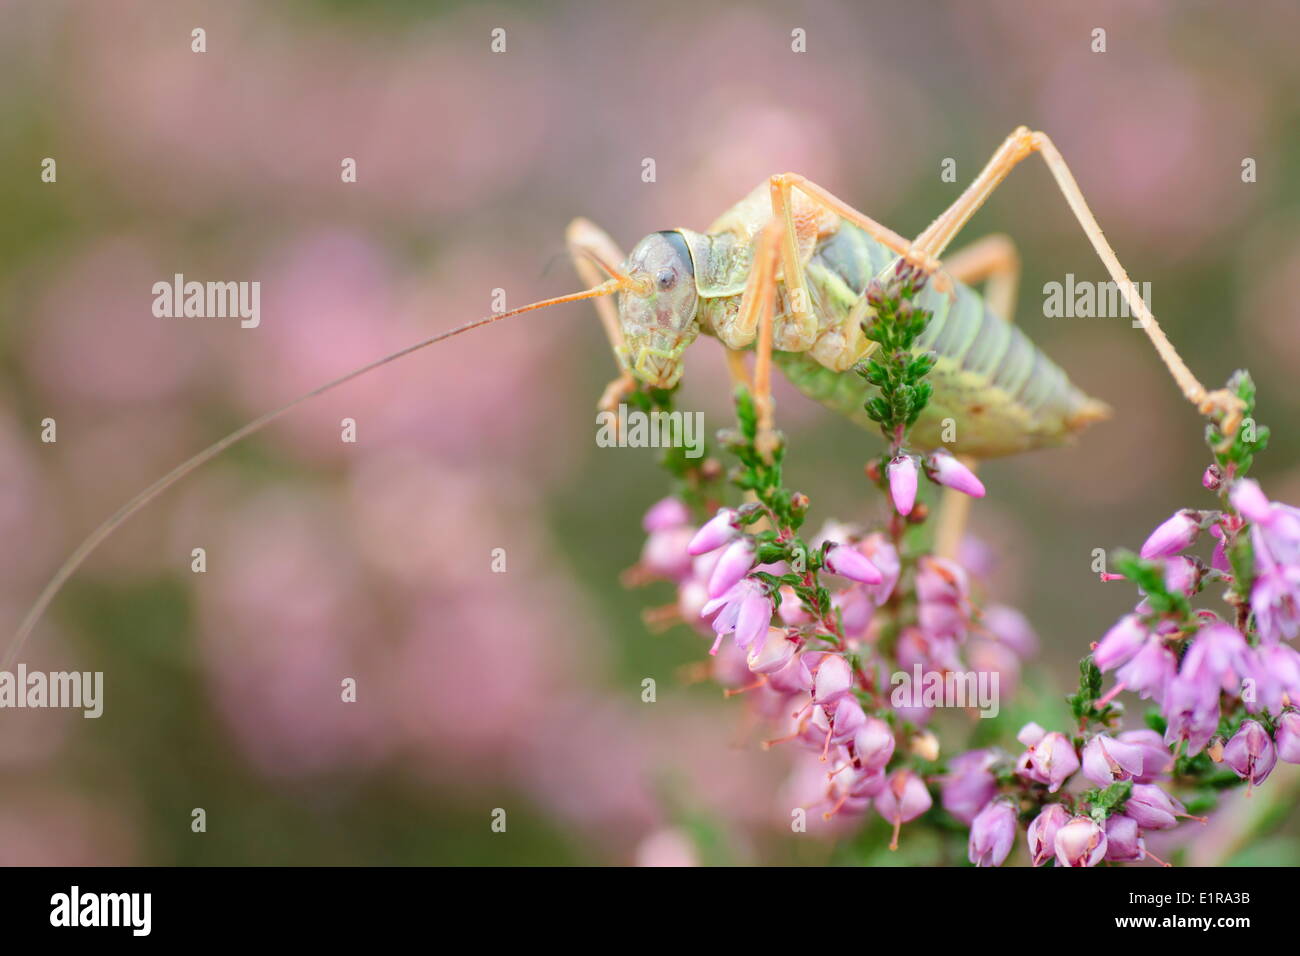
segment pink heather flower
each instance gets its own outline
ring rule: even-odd
[[[864,589],[877,607],[883,605],[891,596],[899,578],[901,565],[898,553],[892,543],[882,534],[878,532],[867,536],[857,544],[857,548],[883,576],[879,584],[866,585]]]
[[[1251,600],[1259,633],[1267,641],[1293,640],[1300,631],[1300,564],[1283,565],[1275,563],[1256,545],[1257,576],[1252,587]],[[1257,525],[1251,532],[1259,530]]]
[[[1300,763],[1300,712],[1288,710],[1278,720],[1275,740],[1278,758],[1285,762],[1295,764]]]
[[[1027,748],[1032,748],[1038,743],[1047,735],[1047,731],[1037,723],[1031,721],[1018,731],[1017,736],[1017,740]]]
[[[884,580],[881,572],[863,555],[852,547],[833,544],[827,547],[825,562],[826,568],[833,573],[869,585],[880,584]]]
[[[791,639],[783,629],[770,626],[763,640],[754,642],[749,649],[746,660],[748,667],[753,673],[770,674],[781,670],[790,663],[798,649],[799,645],[797,641]]]
[[[949,770],[941,784],[941,803],[944,809],[963,823],[971,825],[977,814],[997,793],[997,783],[990,769],[996,760],[996,754],[990,750],[977,750],[962,754],[949,762]]]
[[[989,803],[975,818],[971,826],[968,854],[971,863],[981,867],[1001,865],[1010,853],[1017,831],[1017,815],[1015,807],[1006,800],[996,800]]]
[[[1165,645],[1162,639],[1153,635],[1146,642],[1136,655],[1116,672],[1117,679],[1125,688],[1136,693],[1142,698],[1163,701],[1166,689],[1176,674],[1177,662],[1175,656]]]
[[[1123,814],[1112,814],[1107,820],[1105,826],[1105,834],[1107,846],[1104,859],[1113,862],[1133,862],[1143,860],[1146,856],[1145,846],[1137,821]]]
[[[1254,671],[1254,663],[1250,649],[1243,635],[1230,625],[1217,621],[1201,629],[1184,655],[1180,668],[1180,675],[1204,675],[1204,680],[1217,680],[1219,687],[1227,693],[1240,692],[1244,678]]]
[[[644,515],[642,521],[643,530],[648,534],[658,531],[662,531],[690,524],[690,514],[685,504],[675,497],[667,497],[654,504]]]
[[[1036,654],[1038,647],[1038,639],[1036,633],[1026,617],[1017,609],[1005,605],[995,604],[984,608],[982,619],[985,629],[1001,644],[1009,648],[1021,659],[1027,659]]]
[[[874,614],[875,606],[862,588],[855,587],[848,590],[837,592],[832,595],[831,601],[832,609],[838,612],[846,635],[850,637],[858,637],[864,634]]]
[[[1049,784],[1049,792],[1056,792],[1060,787],[1081,765],[1073,745],[1063,733],[1053,732],[1046,735],[1033,749],[1032,765],[1042,782]]]
[[[1046,806],[1030,825],[1028,829],[1027,839],[1032,865],[1038,867],[1056,853],[1055,840],[1058,831],[1071,820],[1071,815],[1063,805],[1054,803]]]
[[[889,848],[897,849],[899,832],[902,823],[909,822],[928,811],[932,805],[932,799],[924,783],[918,775],[909,769],[899,769],[889,776],[887,784],[875,798],[875,806],[879,814],[894,825],[894,834]]]
[[[925,554],[918,560],[915,586],[918,602],[918,616],[921,628],[931,635],[960,640],[964,638],[972,612],[969,596],[969,582],[964,570],[953,561]]]
[[[1251,785],[1258,786],[1269,776],[1277,762],[1277,752],[1273,741],[1261,724],[1253,720],[1246,720],[1225,746],[1223,755],[1225,763],[1241,777],[1250,781]]]
[[[1212,674],[1205,672],[1201,674],[1181,675],[1170,681],[1162,705],[1162,712],[1167,721],[1165,743],[1171,746],[1181,739],[1187,742],[1189,755],[1193,756],[1199,753],[1214,735],[1219,721],[1219,688]]]
[[[847,694],[838,699],[833,708],[833,715],[831,741],[836,744],[844,744],[854,739],[867,722],[867,717],[861,706],[853,695]]]
[[[1142,755],[1143,764],[1141,773],[1133,775],[1134,783],[1149,784],[1171,769],[1174,759],[1159,732],[1149,729],[1140,729],[1120,733],[1117,738],[1120,742],[1137,747]]]
[[[1148,633],[1137,614],[1128,614],[1121,618],[1103,637],[1093,651],[1094,663],[1104,672],[1124,664],[1130,660],[1141,650],[1147,639]]]
[[[1256,481],[1249,479],[1242,479],[1235,482],[1229,492],[1229,499],[1232,505],[1243,517],[1254,523],[1267,523],[1271,515],[1271,504]]]
[[[813,693],[813,700],[823,704],[829,703],[849,693],[853,685],[853,676],[851,668],[846,658],[838,654],[827,653],[822,658],[816,670]]]
[[[643,546],[639,563],[640,567],[654,576],[674,581],[683,580],[691,575],[693,568],[693,559],[687,552],[687,545],[693,533],[689,526],[676,526],[651,531]]]
[[[1184,556],[1176,556],[1165,559],[1164,564],[1164,582],[1166,589],[1172,593],[1181,593],[1186,596],[1191,597],[1196,593],[1200,578],[1200,570],[1196,562]]]
[[[1088,816],[1077,816],[1059,828],[1054,836],[1054,848],[1058,865],[1068,867],[1095,867],[1105,857],[1107,849],[1107,838],[1105,832]]]
[[[1186,815],[1186,810],[1182,803],[1157,786],[1149,784],[1135,784],[1124,806],[1124,813],[1134,819],[1141,828],[1153,830],[1170,829],[1177,825],[1178,818]]]
[[[888,778],[882,769],[862,768],[862,769],[846,771],[846,774],[852,774],[849,785],[849,793],[852,798],[872,798],[878,796],[886,786]]]
[[[1211,568],[1226,573],[1231,573],[1231,565],[1226,554],[1226,536],[1221,523],[1216,523],[1210,527],[1210,533],[1215,539],[1215,544],[1212,555]]]
[[[1270,713],[1280,713],[1288,703],[1300,703],[1300,652],[1286,644],[1263,644],[1255,650],[1257,703]]]
[[[700,555],[717,549],[735,538],[740,532],[735,523],[737,512],[728,508],[721,508],[714,517],[701,527],[689,543],[688,552],[692,555]]]
[[[916,497],[918,476],[916,463],[914,459],[906,455],[899,455],[890,461],[886,467],[886,475],[888,479],[892,501],[898,513],[904,516],[909,515],[913,509]]]
[[[770,674],[768,678],[768,685],[775,693],[788,695],[809,693],[814,688],[814,680],[807,661],[804,654],[799,654],[791,659],[783,668]]]
[[[726,592],[744,577],[754,564],[755,548],[749,538],[742,538],[732,543],[722,554],[710,577],[708,587],[710,598],[717,598]]]
[[[941,485],[952,488],[971,497],[982,498],[986,493],[985,488],[974,472],[947,451],[938,450],[932,453],[926,460],[926,471],[930,479]]]
[[[1121,742],[1105,734],[1098,734],[1089,740],[1083,749],[1082,769],[1085,776],[1096,785],[1104,787],[1116,782],[1130,779],[1143,772],[1143,753],[1139,747]]]
[[[781,602],[778,613],[783,623],[794,628],[812,622],[812,617],[804,607],[796,595],[792,587],[788,586],[783,586],[780,591],[781,597]]]
[[[1217,464],[1212,464],[1204,470],[1202,477],[1202,484],[1204,488],[1210,491],[1218,491],[1221,486],[1223,478],[1223,473]]]
[[[887,765],[895,750],[895,738],[892,730],[887,722],[877,717],[868,717],[858,730],[854,740],[854,750],[863,767],[874,770],[882,769]]]
[[[705,604],[701,612],[704,617],[716,614],[712,621],[712,626],[717,638],[709,653],[716,654],[725,635],[734,632],[736,646],[745,650],[767,631],[773,611],[771,598],[765,593],[761,584],[751,579],[742,579],[723,594]]]
[[[709,602],[706,585],[698,579],[692,578],[679,585],[677,605],[679,613],[683,621],[690,623],[698,629],[702,626],[703,609]]]
[[[1183,510],[1176,513],[1155,529],[1142,546],[1140,552],[1142,558],[1149,559],[1171,556],[1184,550],[1192,544],[1199,532],[1199,523],[1191,512]]]

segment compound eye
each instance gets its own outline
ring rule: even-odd
[[[677,279],[676,273],[670,269],[660,269],[656,275],[656,280],[659,290],[664,291],[670,290],[675,286]]]

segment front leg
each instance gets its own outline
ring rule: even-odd
[[[586,219],[579,217],[570,223],[566,231],[566,244],[577,272],[586,285],[594,286],[608,278],[623,278],[621,271],[625,256],[607,233]],[[636,388],[636,381],[620,357],[623,338],[614,301],[608,298],[597,298],[594,303],[608,340],[620,369],[620,375],[607,385],[598,404],[598,410],[614,412]]]
[[[781,222],[773,217],[764,228],[757,241],[755,254],[737,312],[720,318],[716,333],[721,341],[730,349],[741,349],[757,341],[752,394],[758,419],[757,448],[768,461],[781,442],[774,428],[774,405],[771,395],[771,359],[776,288],[776,272],[782,228]]]

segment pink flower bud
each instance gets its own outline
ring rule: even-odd
[[[778,613],[783,623],[794,628],[812,622],[812,617],[802,605],[791,586],[783,586],[780,591],[781,601]]]
[[[1293,711],[1287,711],[1282,714],[1277,723],[1276,743],[1278,758],[1285,762],[1295,764],[1300,762],[1300,713]]]
[[[1159,637],[1150,636],[1136,655],[1119,669],[1116,674],[1119,681],[1143,698],[1152,698],[1162,702],[1167,688],[1176,673],[1177,661],[1173,654]]]
[[[1246,720],[1224,747],[1224,762],[1241,777],[1249,780],[1252,785],[1259,786],[1269,775],[1277,762],[1277,753],[1273,741],[1261,724],[1253,720]]]
[[[768,682],[770,687],[779,694],[798,694],[807,693],[814,688],[814,680],[804,654],[799,654],[794,657],[782,668],[770,674]]]
[[[1033,747],[1043,739],[1046,735],[1047,731],[1035,722],[1031,722],[1022,727],[1017,733],[1017,740],[1023,745],[1029,748]]]
[[[1103,787],[1119,781],[1129,780],[1143,771],[1143,752],[1136,746],[1123,743],[1105,734],[1097,734],[1084,747],[1082,765],[1083,773],[1092,782]]]
[[[842,744],[854,739],[859,730],[863,727],[867,720],[866,715],[858,701],[849,693],[839,698],[834,707],[833,731],[831,739],[833,743]]]
[[[722,554],[709,579],[708,591],[711,598],[719,597],[744,578],[754,563],[755,547],[749,539],[743,538],[732,543]]]
[[[1105,832],[1088,816],[1077,816],[1057,830],[1054,840],[1055,855],[1058,865],[1069,867],[1092,867],[1101,862],[1107,852],[1107,838]]]
[[[1160,733],[1149,728],[1122,732],[1117,738],[1120,742],[1136,746],[1142,755],[1143,764],[1141,773],[1133,775],[1136,784],[1149,784],[1171,769],[1174,758],[1165,744]]]
[[[792,660],[798,648],[798,643],[790,639],[783,629],[770,626],[763,640],[755,642],[750,648],[746,659],[749,669],[755,673],[770,674],[781,670]]]
[[[643,530],[647,533],[666,530],[690,524],[690,514],[685,504],[675,497],[667,497],[654,504],[643,516],[642,524]]]
[[[965,465],[950,453],[940,450],[932,453],[927,460],[927,473],[932,480],[941,485],[952,488],[971,497],[981,498],[985,496],[986,491],[984,486],[975,474]]]
[[[1070,812],[1062,805],[1053,803],[1047,805],[1029,826],[1027,837],[1032,865],[1039,866],[1056,853],[1055,840],[1057,832],[1071,820]]]
[[[828,547],[825,559],[825,567],[833,573],[868,585],[881,583],[883,579],[881,572],[864,556],[854,548],[836,544]]]
[[[1229,494],[1229,499],[1233,507],[1246,519],[1255,523],[1266,523],[1269,519],[1272,505],[1262,491],[1258,483],[1250,479],[1241,479],[1234,483]]]
[[[1152,830],[1168,829],[1176,826],[1178,817],[1186,815],[1185,807],[1178,801],[1159,787],[1151,784],[1135,784],[1124,806],[1124,813],[1134,819],[1141,828]]]
[[[932,799],[924,783],[916,773],[907,769],[899,769],[889,776],[888,783],[875,798],[876,809],[883,818],[894,824],[895,829],[891,849],[897,849],[898,833],[901,824],[913,820],[929,810],[932,805]]]
[[[1038,648],[1038,637],[1025,615],[1018,610],[1006,605],[994,604],[986,607],[983,612],[983,622],[985,627],[996,639],[999,643],[1007,647],[1020,659],[1028,659],[1036,653]]]
[[[1113,814],[1106,820],[1105,829],[1107,847],[1104,859],[1114,862],[1133,862],[1142,860],[1146,857],[1145,847],[1137,821],[1123,814]]]
[[[857,548],[883,576],[881,583],[864,588],[877,607],[883,605],[890,597],[898,581],[901,569],[901,564],[897,550],[880,532],[868,535],[858,543]]]
[[[1080,763],[1073,745],[1063,733],[1052,732],[1047,734],[1030,749],[1027,776],[1042,783],[1047,784],[1050,792],[1055,793],[1069,777],[1079,769]]]
[[[996,800],[989,803],[975,818],[971,827],[968,854],[969,861],[978,867],[1000,866],[1010,853],[1017,829],[1017,814],[1014,806],[1006,800]]]
[[[871,769],[881,769],[887,765],[895,750],[895,738],[892,730],[887,722],[877,717],[868,717],[863,725],[856,733],[854,747],[856,755],[864,767]]]
[[[852,670],[847,660],[841,655],[827,653],[822,659],[816,671],[813,698],[820,703],[828,703],[848,693],[853,684]]]
[[[747,649],[767,633],[773,611],[772,600],[759,589],[753,589],[742,601],[738,612],[734,636],[735,645],[742,649]]]
[[[692,534],[691,529],[685,525],[651,531],[643,546],[639,563],[641,568],[657,577],[672,580],[680,580],[689,576],[692,570],[693,559],[687,552],[687,544]]]
[[[735,524],[736,513],[730,508],[721,508],[714,517],[701,527],[688,544],[688,553],[694,556],[715,550],[733,539],[740,533]]]
[[[1124,616],[1106,633],[1093,651],[1094,661],[1103,672],[1110,670],[1127,662],[1141,649],[1149,634],[1137,615],[1130,614]]]
[[[988,750],[975,750],[960,755],[949,762],[949,771],[941,785],[941,799],[943,808],[963,823],[971,824],[980,810],[994,797],[997,791],[997,782],[990,769],[996,760],[995,752]]]
[[[1176,513],[1154,530],[1140,549],[1141,558],[1152,559],[1174,555],[1190,546],[1199,533],[1199,523],[1187,509]]]
[[[916,463],[910,456],[900,455],[891,460],[885,469],[889,483],[891,497],[898,514],[905,516],[909,515],[913,509],[916,497],[918,476]]]

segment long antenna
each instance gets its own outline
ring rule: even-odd
[[[624,287],[624,280],[613,279],[581,292],[544,300],[481,318],[425,339],[367,364],[310,391],[244,425],[180,464],[128,501],[88,536],[71,554],[54,574],[22,621],[0,664],[0,670],[7,670],[52,601],[64,585],[91,553],[119,527],[159,495],[184,477],[234,444],[258,431],[300,405],[365,374],[434,344],[486,325],[527,312],[551,306],[614,294]]]

